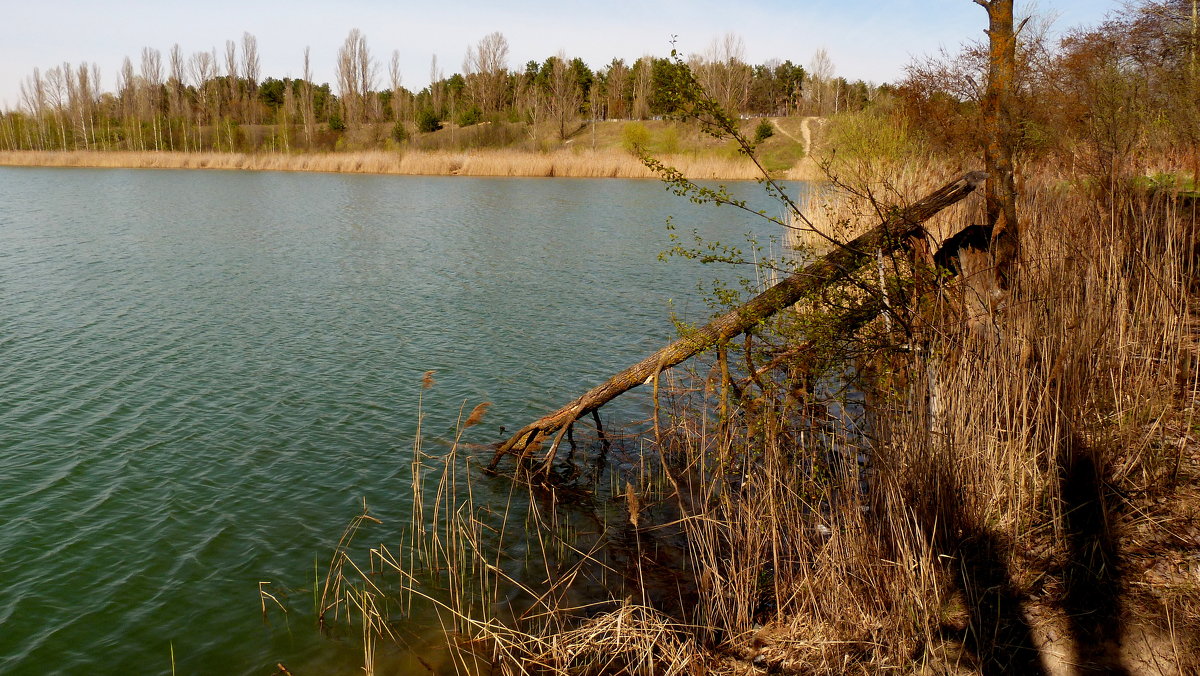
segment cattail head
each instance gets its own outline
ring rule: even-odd
[[[433,370],[429,370],[424,373],[422,380],[422,385],[424,389],[429,389],[433,387],[435,383],[432,375],[437,371]]]
[[[640,501],[637,493],[632,483],[626,481],[626,496],[629,513],[629,518],[630,524],[636,528],[638,527],[641,509]]]
[[[464,428],[469,428],[480,423],[483,419],[488,409],[491,405],[491,402],[482,402],[473,409],[463,426]]]

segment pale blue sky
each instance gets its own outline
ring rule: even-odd
[[[351,28],[362,29],[379,64],[382,82],[392,50],[399,50],[403,84],[414,91],[428,84],[431,56],[435,54],[446,76],[460,69],[466,47],[493,30],[503,32],[509,43],[511,69],[533,59],[541,60],[561,49],[597,68],[617,56],[630,62],[642,54],[666,55],[673,34],[684,53],[701,52],[718,36],[731,31],[744,38],[747,60],[755,64],[774,57],[808,65],[816,48],[826,47],[839,75],[878,82],[897,80],[912,57],[981,37],[987,19],[983,9],[969,0],[665,0],[650,2],[615,0],[596,2],[513,0],[508,2],[376,0],[292,0],[286,3],[249,0],[128,0],[124,1],[60,0],[43,5],[15,0],[0,0],[0,109],[18,104],[19,82],[37,68],[44,70],[62,62],[96,62],[102,69],[102,88],[112,90],[122,58],[128,54],[137,66],[142,47],[155,47],[166,54],[177,41],[185,54],[222,47],[227,39],[239,40],[246,30],[257,37],[263,77],[300,76],[304,46],[311,46],[314,80],[332,83],[335,54]],[[1094,23],[1121,4],[1119,0],[1038,0],[1041,13],[1057,16],[1056,30]]]

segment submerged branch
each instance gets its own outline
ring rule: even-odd
[[[493,472],[506,454],[515,454],[522,462],[550,433],[564,429],[580,418],[639,385],[652,382],[666,369],[676,365],[714,345],[746,332],[777,312],[830,285],[843,280],[862,266],[874,260],[878,252],[891,252],[902,246],[909,238],[923,235],[922,223],[941,211],[965,198],[987,179],[986,172],[973,172],[963,175],[905,209],[897,211],[882,223],[849,243],[806,266],[742,305],[727,312],[613,376],[567,405],[523,427],[502,444],[486,469]],[[548,468],[562,437],[560,433],[555,438],[547,454],[545,463]]]

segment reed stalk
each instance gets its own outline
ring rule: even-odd
[[[1176,548],[1200,497],[1186,487],[1200,478],[1192,423],[1197,402],[1196,217],[1193,202],[1131,191],[1107,203],[1050,175],[1027,178],[1023,200],[1025,256],[1016,292],[996,297],[971,274],[920,281],[919,263],[882,260],[888,274],[916,275],[917,282],[895,288],[890,321],[873,322],[851,343],[836,341],[800,355],[787,351],[825,300],[815,299],[706,361],[662,375],[654,416],[640,436],[574,434],[583,442],[550,485],[523,474],[486,480],[508,485],[506,504],[479,504],[475,474],[490,449],[463,444],[463,424],[446,453],[434,457],[414,447],[414,520],[406,553],[372,549],[373,565],[395,577],[402,598],[432,607],[447,634],[457,673],[616,674],[744,673],[753,666],[788,673],[1020,672],[1073,662],[1102,667],[1149,659],[1183,672],[1200,667],[1200,594],[1184,574],[1146,576],[1135,562]],[[851,234],[859,221],[874,219],[859,195],[833,207],[831,221]],[[404,620],[359,594],[356,604],[382,616],[363,625],[375,631]],[[930,227],[959,229],[978,214],[974,204]],[[875,190],[902,197],[920,188],[914,176],[911,189],[898,180]],[[330,565],[330,577],[347,579],[350,566]],[[859,282],[876,283],[880,271],[870,269]],[[477,407],[465,420],[478,424],[484,409]]]

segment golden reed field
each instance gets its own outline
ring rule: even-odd
[[[479,150],[467,152],[432,151],[403,153],[375,151],[312,154],[119,151],[0,151],[0,165],[19,166],[180,169],[206,169],[422,175],[619,178],[655,178],[654,174],[633,155],[618,150],[538,152],[503,150]],[[661,160],[696,179],[751,180],[761,175],[757,168],[747,159],[681,155],[665,155]],[[816,176],[816,170],[803,162],[782,176],[787,179],[802,180]]]

